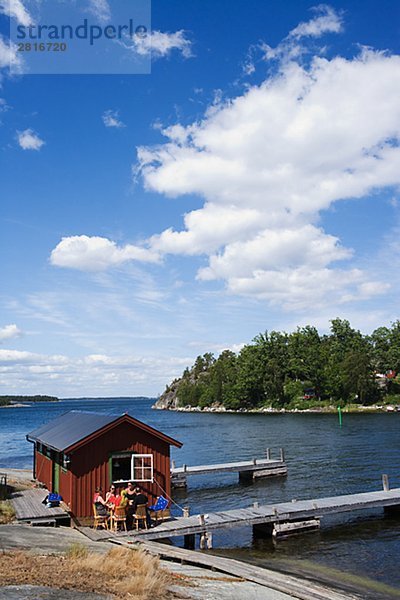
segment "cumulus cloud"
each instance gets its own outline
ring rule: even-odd
[[[38,151],[46,143],[30,128],[23,131],[17,133],[17,139],[20,147],[24,150],[34,150]]]
[[[85,393],[91,396],[115,396],[116,392],[128,395],[148,393],[157,394],[165,388],[165,382],[179,376],[183,368],[193,361],[193,357],[181,358],[172,356],[165,358],[157,356],[115,355],[92,354],[76,358],[63,355],[50,355],[5,349],[0,349],[0,385],[7,386],[7,389],[16,393],[33,393],[61,395],[81,395]]]
[[[4,342],[3,341],[12,339],[18,337],[22,334],[21,330],[18,328],[16,324],[10,324],[0,328],[0,343]]]
[[[115,110],[108,110],[103,113],[102,118],[103,122],[106,127],[117,128],[121,128],[125,127],[124,123],[120,120],[119,115],[119,111]]]
[[[3,37],[0,34],[0,69],[7,68],[12,69],[13,73],[18,73],[22,72],[23,68],[23,61],[17,51],[17,46],[9,41],[5,41]]]
[[[289,33],[288,38],[292,38],[299,39],[303,37],[311,37],[318,38],[327,33],[339,33],[343,27],[342,16],[330,6],[325,4],[320,4],[312,9],[317,16],[306,22],[302,22],[298,25]]]
[[[167,141],[159,145],[138,148],[135,173],[141,173],[146,189],[173,197],[194,193],[204,199],[204,207],[185,214],[183,230],[167,229],[151,238],[150,245],[159,253],[208,255],[208,266],[200,269],[197,276],[203,280],[219,279],[225,281],[230,292],[264,299],[291,307],[304,307],[308,304],[328,302],[335,298],[339,303],[384,292],[388,288],[366,272],[336,264],[351,259],[353,251],[341,245],[340,240],[318,226],[321,211],[344,199],[360,199],[377,189],[400,184],[400,57],[363,48],[352,58],[323,58],[318,53],[306,64],[292,50],[300,38],[317,38],[324,33],[341,31],[342,20],[331,8],[322,5],[314,19],[293,29],[285,41],[285,55],[279,59],[276,72],[259,85],[250,86],[241,96],[212,105],[201,120],[185,126],[179,123],[161,130]]]
[[[134,173],[142,178],[145,188],[171,197],[194,194],[203,199],[203,207],[186,213],[182,229],[169,228],[152,236],[143,246],[118,246],[109,239],[80,236],[63,239],[51,255],[52,264],[96,271],[121,264],[128,260],[158,261],[165,254],[206,256],[209,262],[198,270],[197,280],[223,280],[229,293],[259,298],[293,310],[370,298],[389,289],[377,277],[357,267],[357,255],[319,225],[321,212],[344,199],[361,199],[378,189],[400,184],[400,56],[363,48],[352,58],[324,58],[314,44],[312,60],[303,61],[303,53],[310,39],[313,43],[325,33],[341,32],[343,18],[327,5],[320,5],[312,19],[295,27],[277,48],[275,68],[261,84],[250,86],[239,96],[226,100],[220,97],[205,112],[202,119],[187,125],[179,123],[160,129],[166,141],[158,145],[138,147]]]
[[[155,30],[148,34],[134,34],[132,41],[133,45],[132,48],[141,56],[150,56],[154,59],[167,57],[174,51],[180,52],[184,58],[190,58],[192,54],[191,48],[192,44],[190,40],[186,37],[185,32],[181,30],[174,32],[163,32]]]
[[[0,0],[0,13],[7,15],[11,18],[16,19],[18,23],[26,27],[34,23],[31,16],[21,0]]]
[[[325,34],[330,33],[340,33],[343,29],[343,23],[342,14],[338,12],[328,5],[321,4],[311,9],[315,14],[313,18],[306,22],[302,22],[292,30],[288,34],[277,47],[274,48],[265,43],[251,49],[250,54],[250,58],[256,49],[261,49],[265,60],[270,60],[277,59],[285,61],[301,57],[309,51],[305,43],[305,39],[311,40],[319,38]],[[248,60],[245,65],[245,73],[251,67],[252,61]]]
[[[50,258],[50,262],[55,266],[72,268],[85,271],[101,271],[113,266],[118,266],[129,261],[137,261],[151,263],[159,262],[160,258],[157,252],[146,248],[129,244],[120,247],[114,242],[102,237],[81,235],[81,236],[64,237],[52,252]]]

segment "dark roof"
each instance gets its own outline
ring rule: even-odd
[[[127,413],[120,415],[107,415],[90,412],[70,411],[47,423],[27,434],[28,441],[36,441],[56,450],[60,451],[64,451],[83,442],[86,438],[119,421],[126,420],[153,435],[166,441],[168,443],[180,447],[181,443],[134,418]]]

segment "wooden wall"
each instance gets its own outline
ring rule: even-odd
[[[88,517],[92,515],[92,505],[95,488],[100,485],[105,493],[111,484],[110,477],[109,460],[111,453],[130,451],[140,454],[153,454],[153,460],[154,478],[157,483],[145,482],[138,484],[148,497],[151,503],[155,501],[158,496],[165,493],[170,497],[170,451],[169,444],[133,425],[127,422],[122,422],[92,441],[82,446],[70,455],[71,461],[69,468],[69,483],[72,487],[71,510],[76,517]]]

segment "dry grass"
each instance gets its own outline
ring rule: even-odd
[[[134,550],[115,547],[106,554],[92,553],[87,551],[85,547],[75,544],[64,556],[39,556],[24,552],[8,552],[0,555],[0,586],[28,584],[49,586],[55,588],[73,589],[89,592],[107,593],[119,597],[123,595],[128,598],[136,600],[154,600],[154,598],[173,598],[168,592],[168,586],[174,582],[173,576],[160,568],[158,557],[151,556],[140,550]]]
[[[6,524],[11,522],[15,517],[15,512],[11,502],[8,500],[4,500],[6,501],[0,501],[0,524]]]

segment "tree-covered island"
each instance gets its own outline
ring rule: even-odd
[[[23,404],[27,402],[58,402],[59,400],[57,397],[44,395],[22,396],[23,395],[2,395],[0,398],[0,407],[8,406],[19,405]]]
[[[304,410],[316,408],[323,410],[336,410],[337,405],[348,409],[379,404],[400,404],[400,376],[395,375],[400,372],[400,320],[387,327],[379,327],[370,335],[363,335],[360,331],[353,329],[348,321],[337,318],[331,321],[330,334],[320,335],[315,327],[310,326],[302,327],[291,333],[273,331],[259,334],[237,354],[230,350],[224,350],[216,359],[211,352],[198,357],[191,368],[186,368],[181,378],[174,380],[156,402],[155,408],[174,409],[196,407],[203,409],[239,410],[270,409]]]

